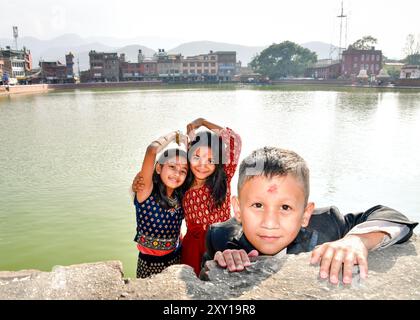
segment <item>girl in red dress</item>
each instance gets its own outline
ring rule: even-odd
[[[192,266],[198,277],[200,272],[202,257],[206,251],[205,244],[205,236],[208,228],[211,224],[226,221],[231,217],[230,206],[231,191],[230,182],[236,170],[241,150],[241,137],[231,129],[219,126],[204,119],[200,118],[187,125],[187,131],[188,135],[194,134],[195,130],[203,126],[211,131],[200,132],[193,138],[188,151],[190,169],[193,174],[193,180],[189,188],[184,195],[182,202],[187,229],[187,232],[182,242],[181,263]]]

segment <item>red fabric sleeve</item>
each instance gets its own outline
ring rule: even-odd
[[[226,163],[224,163],[224,169],[226,173],[229,183],[234,175],[238,164],[242,146],[241,136],[229,128],[225,128],[220,131],[220,135],[226,147],[226,154],[227,156]]]

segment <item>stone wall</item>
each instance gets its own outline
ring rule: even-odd
[[[5,86],[0,86],[0,97],[1,95],[20,94],[28,94],[41,93],[48,92],[49,88],[47,84],[41,84],[37,85],[13,85],[8,87],[8,91]]]
[[[341,284],[334,286],[318,278],[318,267],[309,265],[310,253],[295,255],[288,255],[279,259],[272,257],[262,257],[244,272],[238,273],[230,273],[214,265],[210,266],[209,281],[200,281],[189,266],[182,265],[172,266],[160,274],[147,279],[124,279],[121,262],[115,261],[76,265],[65,267],[57,266],[50,272],[31,270],[12,272],[0,272],[0,299],[54,299],[143,300],[149,299],[180,300],[198,299],[202,300],[231,299],[237,300],[250,299],[321,299],[325,300],[350,299],[366,300],[377,299],[420,299],[420,238],[414,236],[412,240],[402,245],[396,245],[381,251],[371,252],[369,256],[369,277],[362,282],[358,275],[358,267],[354,268],[353,284],[345,286]]]

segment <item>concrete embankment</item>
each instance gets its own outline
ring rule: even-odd
[[[59,90],[91,89],[102,89],[125,88],[142,88],[158,86],[162,85],[162,81],[144,81],[140,82],[125,82],[103,83],[92,83],[60,84],[48,84],[24,85],[0,86],[0,96],[7,96],[19,94],[32,94],[45,93],[50,91]]]
[[[192,268],[185,265],[172,266],[160,274],[147,279],[124,279],[122,263],[117,261],[92,263],[65,267],[57,266],[50,273],[32,270],[13,272],[0,271],[0,299],[60,299],[149,300],[155,299],[172,300],[185,300],[198,299],[202,300],[231,299],[237,300],[250,299],[314,299],[331,300],[354,299],[359,300],[420,299],[420,237],[414,236],[409,242],[370,253],[368,258],[369,268],[369,277],[365,280],[360,279],[357,268],[354,268],[353,281],[351,285],[332,285],[318,277],[319,267],[309,265],[310,253],[295,255],[287,255],[281,258],[271,257],[262,257],[244,272],[230,273],[214,265],[209,269],[209,281],[202,281],[197,278]]]
[[[37,85],[16,85],[5,87],[7,86],[0,86],[0,96],[5,96],[19,94],[31,94],[44,93],[49,91],[49,85],[47,84],[39,84]]]

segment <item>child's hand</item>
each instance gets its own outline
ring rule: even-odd
[[[144,179],[141,172],[139,172],[136,176],[132,184],[132,191],[135,193],[143,191],[145,187],[144,180]]]
[[[189,137],[188,136],[183,134],[184,133],[180,133],[179,136],[179,140],[180,144],[182,144],[186,146],[188,146],[189,141]]]
[[[200,128],[203,124],[204,119],[203,118],[199,118],[195,120],[187,125],[187,134],[189,135],[191,131],[195,131],[193,130]]]
[[[331,284],[338,284],[338,274],[343,266],[343,283],[350,284],[352,280],[352,270],[354,265],[359,265],[361,279],[365,279],[367,277],[368,269],[367,256],[368,258],[368,249],[362,239],[359,235],[348,235],[341,239],[333,242],[324,243],[313,250],[311,258],[311,264],[316,264],[320,262],[320,276],[323,280],[329,277]]]
[[[216,261],[220,267],[225,268],[227,267],[229,271],[233,272],[238,271],[243,271],[245,267],[246,267],[251,265],[249,257],[254,257],[258,256],[258,250],[252,250],[248,255],[245,250],[241,249],[242,250],[226,250],[222,252],[220,251],[216,252],[214,257],[214,261]]]

